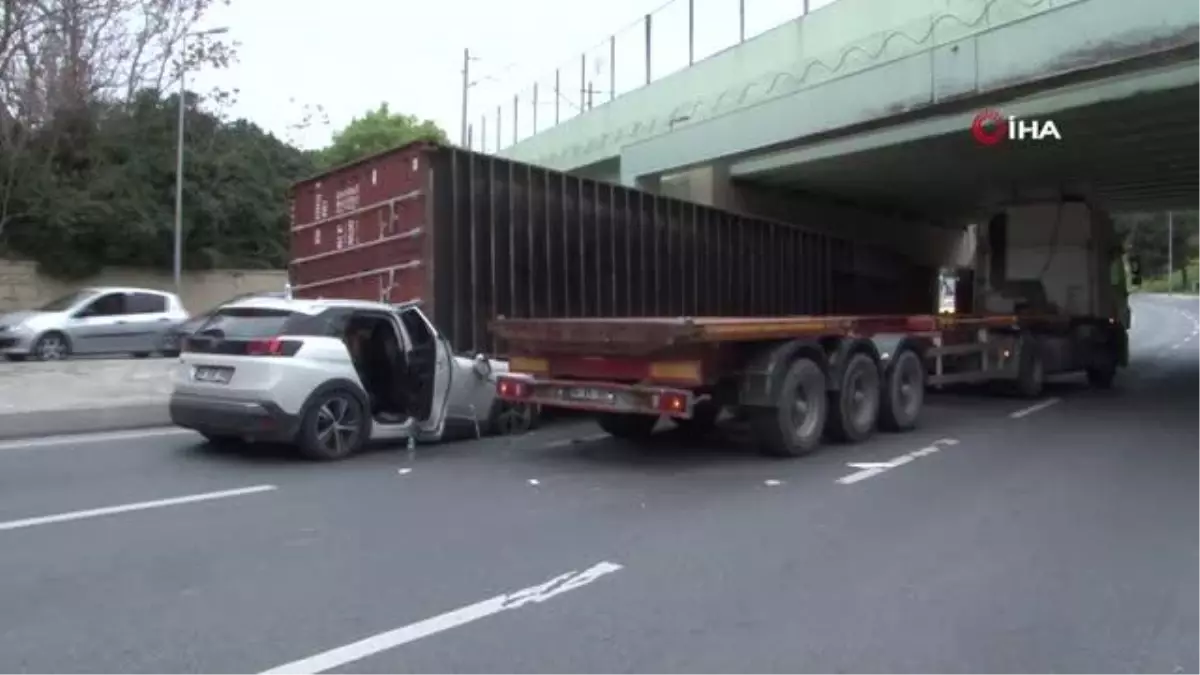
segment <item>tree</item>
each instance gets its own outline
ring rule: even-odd
[[[1118,236],[1125,238],[1129,252],[1139,259],[1143,276],[1149,278],[1166,276],[1168,268],[1168,252],[1173,259],[1171,267],[1183,274],[1183,285],[1188,285],[1187,272],[1188,263],[1198,256],[1198,228],[1200,224],[1200,215],[1195,211],[1178,211],[1171,214],[1172,222],[1168,228],[1167,212],[1139,213],[1123,214],[1115,219]]]
[[[321,164],[326,168],[342,165],[372,154],[421,140],[425,140],[444,143],[448,141],[446,133],[431,120],[420,120],[415,116],[391,113],[387,103],[381,103],[378,108],[352,120],[345,128],[333,135],[332,143],[321,152]]]
[[[180,49],[185,35],[195,30],[213,0],[0,0],[0,244],[40,262],[43,270],[63,276],[87,275],[106,263],[168,267],[172,256],[177,96],[162,98],[185,70],[225,66],[235,57],[234,47],[211,35],[189,37],[186,54]],[[184,186],[185,264],[191,267],[223,266],[276,267],[287,261],[287,186],[315,169],[311,158],[246,121],[225,122],[212,111],[230,96],[220,91],[205,99],[187,94],[187,174]]]
[[[222,67],[234,59],[234,48],[211,35],[191,38],[186,55],[179,51],[185,35],[194,28],[215,0],[0,0],[0,234],[24,214],[19,185],[33,168],[43,168],[49,157],[31,153],[33,137],[41,136],[41,151],[57,144],[44,142],[47,130],[81,132],[82,126],[95,120],[84,113],[94,104],[125,104],[145,88],[162,91],[178,81],[181,72],[204,65]],[[66,117],[74,117],[74,124],[64,123]]]
[[[30,154],[47,160],[23,177],[21,197],[27,214],[19,227],[12,228],[5,239],[13,249],[40,262],[44,271],[66,277],[86,276],[105,264],[169,268],[173,253],[173,220],[178,96],[163,98],[154,90],[142,90],[127,105],[93,104],[79,117],[59,115],[30,138]],[[286,264],[288,251],[288,186],[315,169],[309,157],[245,120],[226,122],[202,108],[200,97],[190,93],[186,100],[186,179],[184,186],[185,265],[190,268],[230,267],[277,268]]]

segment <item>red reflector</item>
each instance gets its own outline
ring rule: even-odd
[[[682,413],[686,411],[688,399],[686,395],[675,393],[665,393],[660,396],[659,403],[659,409],[664,412],[669,413]]]

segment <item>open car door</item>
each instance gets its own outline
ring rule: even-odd
[[[452,373],[452,354],[446,341],[416,306],[398,307],[397,312],[409,341],[408,376],[411,395],[411,414],[415,421],[415,437],[421,440],[436,440],[440,438],[445,428]]]

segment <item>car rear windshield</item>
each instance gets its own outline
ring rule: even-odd
[[[197,335],[221,339],[242,340],[277,337],[285,333],[293,317],[304,316],[287,310],[264,308],[224,308],[216,311],[197,331]]]

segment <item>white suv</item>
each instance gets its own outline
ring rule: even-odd
[[[488,415],[495,399],[494,375],[507,370],[506,364],[482,358],[454,357],[447,341],[415,305],[393,306],[374,302],[339,300],[300,300],[258,297],[240,300],[221,307],[186,340],[175,375],[169,410],[174,424],[197,431],[213,442],[257,440],[295,444],[306,457],[325,460],[345,458],[371,440],[439,440],[453,404]]]

